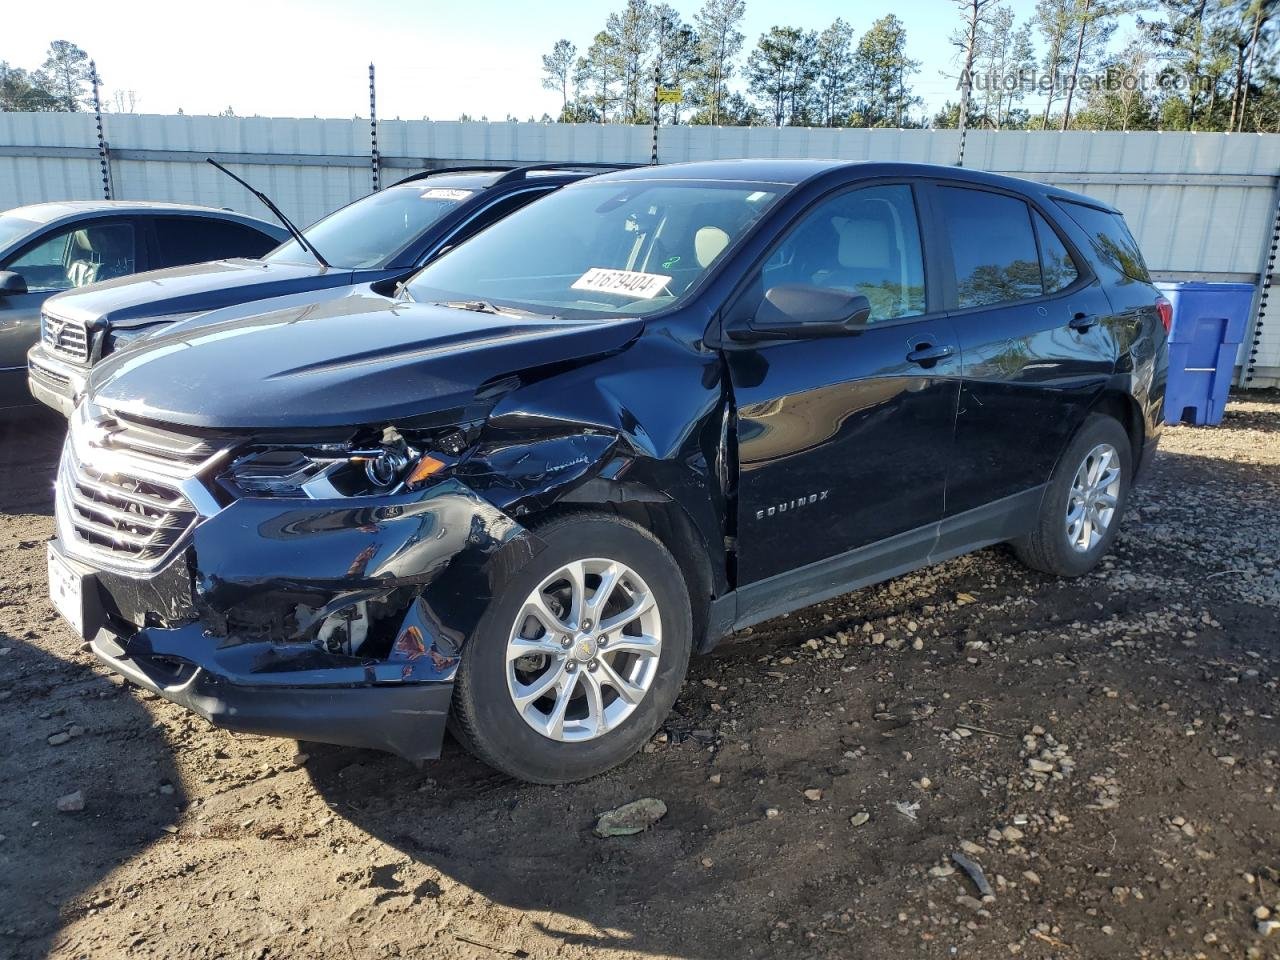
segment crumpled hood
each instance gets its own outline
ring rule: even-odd
[[[90,377],[88,399],[121,413],[177,425],[211,428],[322,428],[373,424],[433,413],[471,402],[477,388],[489,380],[547,364],[578,360],[618,350],[633,340],[644,324],[638,319],[577,321],[515,318],[392,300],[361,290],[334,300],[216,323],[178,324],[101,363]]]
[[[230,259],[157,270],[116,278],[58,294],[46,302],[45,309],[62,318],[87,324],[93,327],[127,327],[144,323],[152,318],[206,311],[226,306],[308,290],[355,283],[351,269],[326,269],[316,264],[301,264],[244,259]]]

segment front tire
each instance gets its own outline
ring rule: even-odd
[[[1132,453],[1127,432],[1114,418],[1100,414],[1091,414],[1078,432],[1054,471],[1042,501],[1035,528],[1030,534],[1013,542],[1015,553],[1022,562],[1033,569],[1063,577],[1077,577],[1093,569],[1110,548],[1115,539],[1130,487],[1132,475]]]
[[[657,731],[675,700],[686,671],[692,643],[691,610],[686,586],[675,559],[655,537],[634,523],[605,514],[571,514],[548,522],[534,531],[547,547],[512,577],[488,608],[463,655],[455,685],[451,722],[455,735],[479,760],[522,780],[546,784],[573,782],[599,774],[630,757]]]

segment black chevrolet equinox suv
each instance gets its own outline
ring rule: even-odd
[[[56,486],[57,536],[48,549],[52,598],[103,661],[137,683],[230,729],[386,749],[418,762],[438,755],[446,724],[478,757],[518,778],[551,784],[592,776],[624,760],[656,732],[677,696],[689,658],[739,628],[988,544],[1008,541],[1030,567],[1066,577],[1090,571],[1114,541],[1130,488],[1156,449],[1165,382],[1170,305],[1158,295],[1120,213],[1097,200],[1029,182],[941,166],[749,159],[631,169],[581,181],[528,205],[422,269],[392,298],[361,290],[340,299],[187,329],[181,322],[96,367],[71,423]]]

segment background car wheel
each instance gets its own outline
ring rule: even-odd
[[[1109,549],[1115,538],[1127,499],[1132,475],[1132,454],[1127,433],[1114,418],[1091,413],[1056,467],[1042,502],[1037,524],[1033,532],[1013,543],[1016,554],[1023,563],[1034,569],[1064,577],[1079,576],[1091,570]]]
[[[550,521],[534,531],[548,546],[508,582],[485,613],[464,654],[455,685],[451,725],[456,737],[479,759],[513,776],[537,783],[564,783],[596,775],[627,759],[656,732],[675,700],[687,666],[692,642],[690,603],[680,569],[664,546],[644,529],[628,521],[602,514],[573,514]]]

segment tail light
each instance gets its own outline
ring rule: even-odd
[[[1173,318],[1173,307],[1170,301],[1162,296],[1158,296],[1156,302],[1156,307],[1162,324],[1167,334],[1171,333]]]

